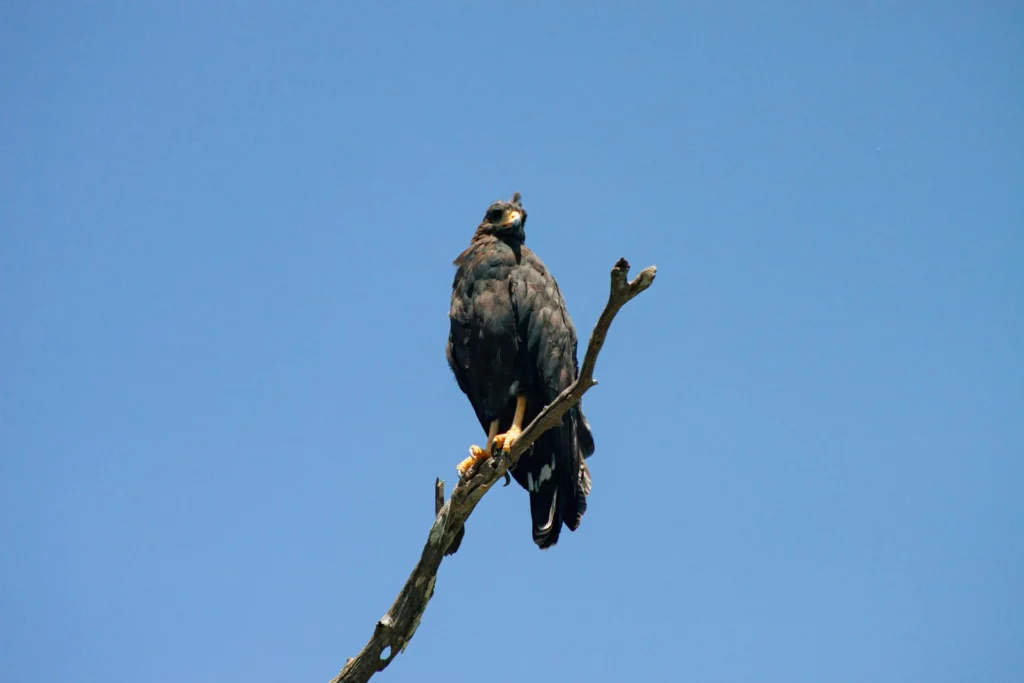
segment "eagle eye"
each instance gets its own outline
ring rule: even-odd
[[[498,221],[504,214],[504,209],[496,207],[489,210],[486,215],[486,219],[490,222]]]

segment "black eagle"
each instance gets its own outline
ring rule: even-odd
[[[476,462],[489,456],[492,443],[507,451],[528,422],[575,380],[578,374],[577,336],[558,285],[539,257],[524,245],[526,214],[517,191],[510,200],[490,204],[467,249],[453,262],[458,268],[453,284],[447,357],[460,389],[467,395],[488,438],[486,447],[471,446],[470,457],[458,465],[460,477]],[[594,439],[579,403],[564,415],[560,426],[545,432],[518,462],[511,475],[529,492],[533,539],[542,550],[557,543],[563,522],[571,531],[577,529],[585,511],[592,482],[584,459],[594,452]]]

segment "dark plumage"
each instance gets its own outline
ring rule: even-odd
[[[454,262],[458,268],[453,284],[447,357],[460,389],[467,395],[485,431],[504,433],[512,429],[518,396],[525,399],[525,416],[520,425],[528,425],[546,404],[550,403],[578,377],[577,337],[558,285],[539,257],[524,245],[526,215],[518,192],[507,202],[492,203],[468,246]],[[544,433],[518,463],[511,475],[529,492],[534,541],[543,549],[557,543],[563,523],[574,531],[580,523],[590,489],[590,478],[584,459],[594,452],[594,440],[580,404],[565,414],[561,426]]]

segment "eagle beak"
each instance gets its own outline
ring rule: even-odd
[[[501,227],[508,227],[517,224],[521,223],[522,219],[522,212],[517,210],[513,210],[509,212],[507,220],[503,223]]]

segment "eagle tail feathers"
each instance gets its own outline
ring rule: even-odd
[[[562,523],[561,512],[558,497],[558,488],[551,484],[548,491],[530,491],[531,512],[533,527],[532,531],[533,539],[540,549],[546,549],[556,544],[560,534]]]
[[[529,492],[534,541],[542,550],[557,543],[563,522],[572,532],[577,529],[587,508],[586,496],[591,492],[591,478],[577,439],[572,431],[554,430],[547,444],[538,443],[528,462],[519,463],[528,467],[525,477],[525,487]],[[563,449],[571,455],[559,458],[559,451]],[[559,465],[567,462],[573,465],[567,468],[565,464]],[[544,444],[553,448],[543,448]]]

